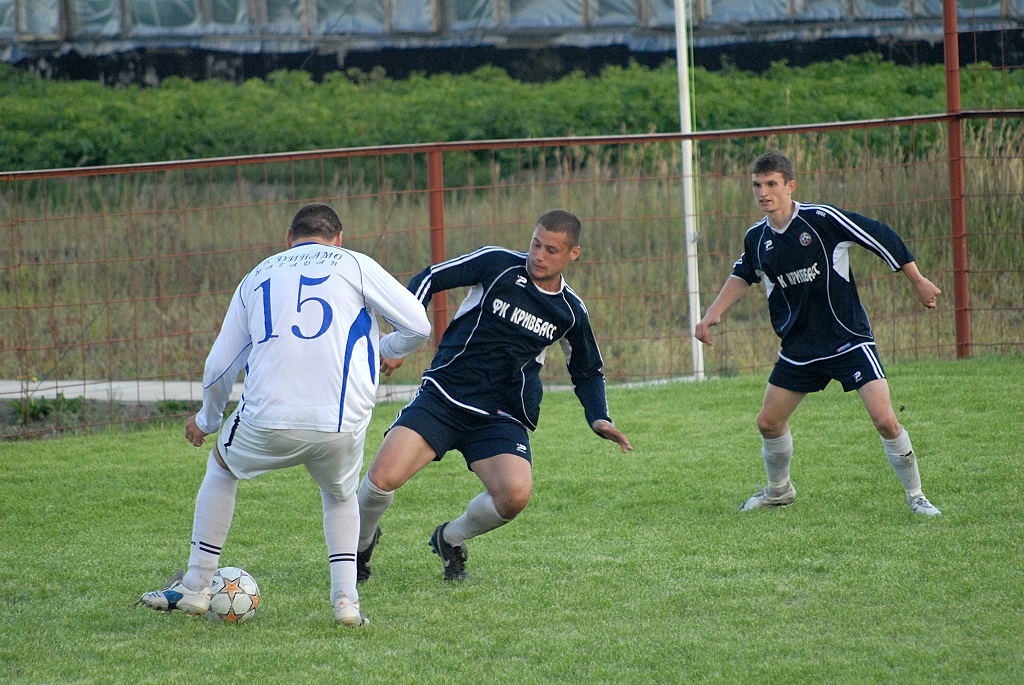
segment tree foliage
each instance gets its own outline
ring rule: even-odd
[[[418,75],[402,80],[389,79],[381,72],[335,72],[316,84],[306,72],[278,72],[240,84],[170,78],[153,88],[111,88],[92,82],[43,81],[5,64],[0,69],[0,168],[7,171],[130,163],[318,149],[430,142],[679,131],[678,86],[674,63],[651,69],[637,65],[608,67],[595,79],[576,73],[555,81],[531,84],[518,82],[496,67],[484,67],[466,75]],[[904,67],[868,54],[797,68],[780,61],[760,75],[727,68],[720,71],[693,70],[696,128],[706,130],[865,119],[942,112],[946,106],[943,66]],[[1002,71],[980,64],[965,75],[964,108],[991,109],[1024,102],[1024,70]]]

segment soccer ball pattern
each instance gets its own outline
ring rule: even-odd
[[[209,609],[204,615],[210,621],[240,624],[250,620],[256,613],[260,604],[260,591],[255,579],[243,569],[235,567],[225,567],[217,570],[211,585],[211,600]]]

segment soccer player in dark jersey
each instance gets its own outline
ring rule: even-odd
[[[911,511],[935,517],[941,512],[924,496],[916,457],[908,435],[892,409],[889,389],[865,311],[860,303],[847,251],[858,244],[879,256],[894,271],[902,271],[923,306],[934,309],[940,290],[920,273],[906,244],[889,226],[875,220],[827,205],[798,203],[791,199],[796,187],[791,160],[775,151],[760,156],[751,167],[754,197],[766,216],[746,232],[743,253],[717,297],[695,329],[696,338],[710,346],[710,327],[719,324],[725,311],[745,294],[751,284],[764,282],[772,325],[782,342],[779,357],[769,379],[757,424],[762,436],[762,454],[769,484],[744,502],[741,511],[792,504],[797,493],[789,477],[793,445],[788,420],[807,393],[823,390],[832,379],[838,380],[845,391],[857,390],[880,436],[889,461],[903,485]]]
[[[462,516],[436,527],[428,542],[443,561],[446,582],[465,579],[466,541],[508,523],[526,507],[532,492],[532,457],[528,432],[536,429],[543,389],[539,375],[547,348],[558,342],[563,349],[569,373],[589,426],[598,436],[617,443],[624,453],[633,448],[625,435],[615,428],[608,414],[601,357],[585,306],[561,276],[564,269],[580,255],[581,220],[562,209],[544,213],[535,225],[528,253],[490,246],[427,268],[410,280],[409,288],[425,306],[436,293],[463,286],[471,288],[441,340],[416,397],[400,413],[384,439],[358,490],[361,525],[357,571],[360,582],[370,576],[370,557],[380,537],[379,521],[393,500],[395,491],[433,460],[439,460],[450,450],[460,450],[469,467],[481,480],[486,490],[471,500]],[[381,367],[388,376],[402,361],[384,359]]]

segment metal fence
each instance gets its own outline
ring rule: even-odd
[[[114,425],[126,427],[183,415],[198,405],[203,364],[236,283],[259,259],[283,248],[284,233],[295,210],[307,201],[326,201],[338,211],[345,225],[344,246],[369,254],[404,281],[428,264],[492,243],[525,250],[536,218],[550,207],[569,208],[584,219],[583,254],[565,275],[589,306],[612,385],[684,377],[692,374],[680,155],[681,134],[505,141],[350,149],[140,165],[0,174],[0,426],[5,437],[33,437]],[[700,299],[706,308],[731,270],[746,228],[761,217],[750,192],[749,163],[766,148],[789,153],[798,167],[796,200],[830,203],[886,221],[906,238],[923,272],[945,291],[936,310],[921,308],[905,280],[864,250],[854,256],[853,267],[885,363],[985,354],[1021,354],[1024,347],[1024,111],[1010,111],[688,135],[695,148]],[[779,346],[767,319],[763,289],[755,288],[729,312],[704,360],[709,376],[767,369]],[[956,264],[947,126],[962,125],[966,264]],[[415,384],[431,353],[429,346],[408,361],[381,393]],[[460,292],[432,303],[435,329],[440,331],[457,306]],[[560,351],[549,355],[544,377],[548,385],[568,383]]]

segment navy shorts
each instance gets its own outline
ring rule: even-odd
[[[532,464],[532,455],[528,432],[523,426],[514,420],[474,413],[454,406],[430,385],[422,386],[414,400],[401,411],[391,427],[401,426],[411,429],[423,437],[436,453],[435,460],[440,460],[450,449],[462,452],[468,466],[474,462],[501,454],[514,454],[522,457]]]
[[[871,381],[885,378],[883,366],[878,358],[875,345],[869,342],[837,356],[804,364],[795,364],[780,357],[775,365],[768,382],[775,386],[796,392],[809,393],[823,390],[833,378],[841,383],[845,392],[856,390]]]

